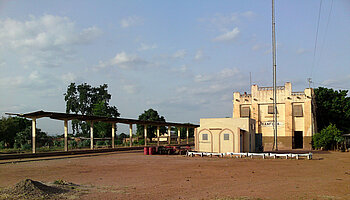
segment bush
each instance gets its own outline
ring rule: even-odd
[[[138,144],[140,145],[144,145],[145,144],[145,140],[143,139],[139,139]]]
[[[77,142],[74,140],[70,140],[69,142],[69,146],[75,148],[77,147]]]
[[[4,141],[0,141],[0,149],[5,149],[5,142]]]
[[[104,141],[103,141],[100,140],[96,142],[96,145],[99,146],[104,146]]]
[[[89,147],[90,145],[90,140],[83,140],[78,143],[78,148]]]
[[[64,145],[64,140],[59,141],[61,140],[54,140],[53,142],[53,146],[59,147],[63,147]]]
[[[109,140],[105,140],[104,143],[105,146],[110,146],[111,145],[111,141]]]
[[[31,144],[27,144],[29,143],[25,144],[22,144],[21,146],[21,150],[30,150],[32,148]]]
[[[336,125],[330,124],[329,126],[323,129],[322,129],[320,133],[316,133],[313,137],[313,144],[314,148],[320,149],[322,148],[326,150],[334,149],[338,147],[341,142],[343,142],[344,138],[342,136],[341,137],[342,133],[338,128],[337,130]]]

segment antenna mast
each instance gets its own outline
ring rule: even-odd
[[[276,88],[277,90],[276,83],[276,48],[275,29],[275,4],[274,0],[272,0],[272,35],[273,53],[273,106],[274,110],[273,115],[273,125],[274,137],[273,150],[278,150],[277,139],[277,108],[276,103],[277,105],[277,101]]]

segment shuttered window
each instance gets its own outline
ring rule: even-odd
[[[229,140],[229,134],[224,134],[224,140]]]
[[[242,117],[249,118],[250,116],[250,108],[248,107],[241,107],[240,112],[240,116]]]
[[[303,117],[303,110],[302,105],[293,105],[293,116],[296,117]]]
[[[269,105],[268,108],[268,114],[273,114],[274,112],[273,105]],[[278,113],[277,108],[276,109],[276,113]]]
[[[208,140],[208,134],[202,134],[202,140]]]

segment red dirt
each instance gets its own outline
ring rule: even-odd
[[[257,198],[266,199],[350,199],[350,154],[337,152],[318,152],[313,156],[313,160],[258,159],[242,158],[209,158],[159,155],[145,156],[140,153],[111,153],[98,156],[48,160],[17,163],[0,164],[0,187],[11,186],[24,179],[28,178],[39,181],[50,182],[57,180],[64,180],[80,185],[91,186],[91,191],[78,196],[82,199],[237,199],[253,199]]]

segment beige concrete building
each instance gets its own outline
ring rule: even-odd
[[[210,118],[208,119],[200,119],[200,127],[196,129],[195,134],[195,147],[196,151],[205,152],[225,153],[229,152],[233,152],[237,153],[242,152],[255,152],[255,120],[248,118]]]
[[[292,92],[292,84],[288,82],[283,86],[277,87],[277,112],[278,148],[279,150],[288,149],[312,149],[311,141],[312,137],[315,132],[316,124],[314,109],[314,93],[312,88],[307,88],[302,92]],[[256,134],[257,146],[262,145],[263,150],[272,150],[273,142],[273,91],[272,87],[259,87],[256,85],[251,85],[251,94],[240,94],[239,92],[235,92],[233,96],[233,119],[251,118],[255,120],[256,126],[255,130]]]

